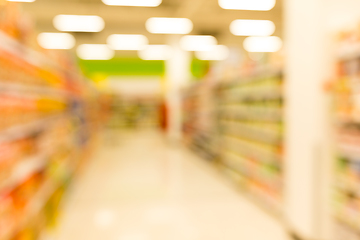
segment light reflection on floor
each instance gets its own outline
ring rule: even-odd
[[[104,143],[97,152],[82,176],[78,179],[66,204],[55,239],[60,240],[180,240],[288,240],[282,227],[272,218],[247,201],[203,161],[181,147],[168,144],[160,133],[149,131],[140,131],[131,133],[119,134],[120,137],[106,136]]]

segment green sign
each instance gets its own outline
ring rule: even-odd
[[[165,76],[165,61],[148,61],[142,60],[138,58],[114,58],[114,59],[102,61],[103,60],[83,60],[79,59],[79,64],[82,70],[87,77],[91,78],[96,75],[117,76]],[[209,62],[196,59],[192,59],[191,70],[193,77],[199,79],[205,76],[209,68]]]

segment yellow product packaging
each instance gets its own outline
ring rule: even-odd
[[[65,102],[59,99],[56,99],[43,97],[37,100],[37,107],[39,111],[45,113],[60,112],[65,110],[67,105],[66,104]]]
[[[55,74],[49,71],[43,69],[39,69],[39,77],[44,80],[44,83],[53,87],[61,87],[63,86],[63,82],[61,78]]]

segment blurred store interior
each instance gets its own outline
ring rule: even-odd
[[[360,240],[360,17],[359,0],[0,0],[0,240],[311,240]]]

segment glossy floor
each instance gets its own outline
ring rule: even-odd
[[[56,235],[55,240],[232,240],[289,240],[283,228],[279,223],[243,198],[230,184],[208,164],[181,147],[169,144],[160,133],[148,131],[115,134],[107,135],[104,142],[74,186],[65,206]]]

